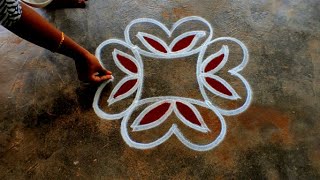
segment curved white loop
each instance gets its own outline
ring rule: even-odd
[[[252,92],[251,88],[249,84],[246,80],[239,72],[244,69],[244,68],[248,62],[249,56],[248,51],[246,47],[242,42],[235,38],[229,37],[222,37],[213,40],[206,45],[200,52],[198,57],[197,68],[197,79],[199,84],[199,88],[202,95],[206,102],[210,102],[208,104],[209,106],[217,108],[222,115],[230,116],[233,115],[239,114],[245,111],[249,106],[251,102],[252,96]],[[219,41],[229,41],[234,42],[240,46],[243,52],[243,57],[242,61],[239,65],[232,69],[228,71],[233,76],[237,77],[241,80],[245,87],[247,96],[243,105],[240,107],[236,109],[230,109],[232,110],[224,109],[220,108],[212,102],[211,101],[206,93],[204,89],[204,84],[203,75],[201,75],[202,71],[201,70],[204,55],[209,45],[210,45]]]
[[[208,21],[203,18],[196,16],[190,16],[182,19],[181,19],[174,24],[170,30],[163,24],[160,22],[156,20],[147,18],[142,18],[131,21],[127,27],[126,27],[124,35],[125,35],[125,40],[129,45],[134,46],[134,45],[131,40],[130,30],[133,25],[140,23],[150,23],[155,25],[162,29],[166,34],[170,37],[177,27],[178,27],[182,24],[189,21],[196,21],[200,22],[204,24],[208,27],[209,31],[208,37],[203,44],[206,44],[212,39],[213,35],[213,29]],[[198,48],[187,51],[163,53],[159,53],[149,52],[140,48],[138,48],[140,54],[141,54],[148,57],[157,58],[177,58],[189,56],[197,53],[201,50],[202,46],[199,46]],[[199,36],[201,35],[200,33]]]

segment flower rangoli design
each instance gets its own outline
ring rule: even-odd
[[[222,142],[226,134],[227,127],[225,121],[224,116],[229,116],[236,115],[243,112],[249,107],[252,97],[252,92],[249,84],[245,78],[239,73],[246,66],[249,57],[247,47],[240,41],[231,37],[222,37],[213,39],[213,29],[207,20],[196,16],[190,16],[177,21],[170,30],[163,24],[153,19],[144,18],[133,20],[126,28],[124,34],[126,40],[112,39],[107,40],[100,44],[96,50],[96,56],[102,65],[101,54],[102,49],[115,44],[124,47],[133,53],[127,53],[116,48],[112,52],[112,57],[117,67],[126,74],[114,87],[111,92],[107,101],[108,106],[126,99],[130,96],[134,95],[134,99],[131,104],[121,112],[112,114],[104,111],[99,107],[100,96],[107,84],[114,80],[110,80],[101,84],[96,93],[93,104],[94,111],[100,118],[108,120],[121,120],[121,134],[126,143],[130,146],[139,149],[147,149],[155,147],[163,143],[174,134],[185,146],[197,151],[206,151],[212,149]],[[147,57],[170,60],[170,59],[187,57],[198,53],[196,74],[200,92],[203,100],[173,96],[165,96],[145,98],[141,99],[144,77],[143,61],[142,57]],[[156,128],[166,121],[170,115],[174,114],[186,126],[200,133],[207,133],[211,131],[207,124],[198,107],[205,108],[214,113],[220,124],[220,131],[212,142],[205,144],[190,141],[180,130],[178,125],[174,122],[171,126],[162,136],[150,142],[139,142],[132,137],[129,132],[141,132]],[[229,70],[228,73],[241,81],[246,92],[246,97],[241,97],[231,85],[216,73],[224,68],[229,56],[229,47],[223,44],[220,50],[208,56],[205,55],[208,49],[215,43],[226,41],[234,43],[242,49],[243,56],[242,61],[239,65]],[[138,32],[135,36],[143,46],[138,46],[132,41],[133,37],[130,32],[133,26],[144,24],[153,25],[160,29],[170,38],[176,29],[187,23],[193,22],[201,23],[207,30],[188,31],[179,35],[168,43],[155,35],[144,32]],[[210,98],[208,92],[221,98],[232,101],[242,98],[244,98],[244,103],[239,107],[232,109],[225,109],[214,103]],[[137,116],[130,125],[129,120],[136,109],[141,107],[145,107]],[[199,46],[200,39],[202,41]]]

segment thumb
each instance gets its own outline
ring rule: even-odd
[[[112,72],[107,70],[102,67],[100,71],[99,70],[99,74],[104,75],[112,75]]]

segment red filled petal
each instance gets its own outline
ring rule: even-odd
[[[226,95],[231,96],[232,96],[232,92],[220,82],[212,78],[206,77],[205,79],[210,86],[217,91],[218,91]]]
[[[184,118],[194,124],[201,126],[201,124],[196,115],[191,108],[183,103],[179,102],[176,102],[177,109],[178,109],[180,113],[184,116]]]
[[[158,42],[153,39],[149,38],[145,36],[142,37],[155,49],[161,52],[166,53],[167,53],[167,50]]]
[[[171,104],[172,103],[164,103],[156,107],[147,113],[140,122],[140,125],[148,124],[154,122],[158,120],[168,111]]]
[[[134,86],[137,82],[137,79],[131,79],[133,80],[129,80],[122,85],[115,94],[114,97],[115,98],[123,94],[124,94],[134,87]]]
[[[136,64],[129,59],[125,57],[120,55],[121,54],[117,54],[117,58],[119,61],[125,68],[134,73],[137,73],[138,70]]]
[[[188,36],[184,38],[179,41],[173,46],[172,51],[173,52],[179,51],[186,48],[190,45],[193,40],[195,36],[196,35],[190,35],[192,36]]]
[[[207,64],[205,68],[205,72],[208,72],[216,68],[222,61],[224,57],[224,54],[222,54],[217,57],[213,59]]]

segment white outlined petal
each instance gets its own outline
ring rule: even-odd
[[[171,52],[178,53],[185,52],[190,50],[195,46],[199,39],[205,36],[207,32],[203,31],[190,31],[185,33],[184,33],[173,40],[170,45],[169,48]]]
[[[112,51],[113,58],[116,64],[121,70],[127,74],[129,74],[133,75],[138,73],[139,69],[138,69],[139,67],[135,58],[130,55],[116,49],[114,49],[113,53]]]
[[[201,65],[201,72],[204,73],[208,73],[213,74],[217,72],[222,68],[223,68],[226,63],[228,60],[229,53],[229,49],[228,46],[224,45],[223,45],[221,49],[216,53],[211,55],[205,60],[203,62]]]
[[[164,41],[157,37],[153,35],[147,33],[139,32],[138,32],[137,36],[139,39],[144,45],[147,48],[151,51],[155,53],[160,53],[165,54],[169,52],[169,49],[167,45]]]
[[[224,80],[218,76],[212,74],[204,73],[200,75],[203,83],[208,90],[217,95],[224,98],[232,100],[240,99],[241,98],[231,86],[231,85]]]
[[[139,83],[137,77],[133,76],[126,76],[117,84],[111,93],[107,102],[109,103],[109,106],[114,103],[128,97],[136,91]]]
[[[174,106],[172,101],[168,101],[164,100],[166,101],[161,101],[153,104],[144,109],[139,115],[130,127],[134,130],[132,131],[138,131],[147,130],[155,127],[159,125],[165,121],[170,115],[172,113],[173,109]]]
[[[195,106],[187,102],[181,101],[176,101],[174,111],[177,117],[186,125],[191,128],[199,131],[205,133],[209,132],[210,130],[205,123],[201,115]]]

